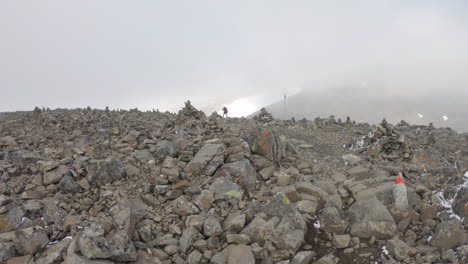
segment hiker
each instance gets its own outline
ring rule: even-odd
[[[227,119],[227,116],[228,110],[226,106],[224,106],[222,110],[223,112],[223,118],[225,115]]]

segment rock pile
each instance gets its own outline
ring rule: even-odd
[[[274,120],[273,116],[263,107],[264,108],[261,108],[259,113],[255,116],[252,118],[255,120],[262,123],[268,123]]]
[[[466,263],[468,252],[467,238],[468,168],[467,138],[449,129],[408,125],[403,122],[395,126],[384,122],[378,126],[318,119],[306,123],[276,120],[263,109],[255,119],[208,117],[189,103],[177,114],[153,112],[83,109],[0,113],[0,263],[95,263],[230,263],[291,263],[296,264],[377,263]],[[406,177],[408,206],[396,208],[393,195],[394,179],[399,171]]]

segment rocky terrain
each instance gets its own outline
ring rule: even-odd
[[[223,118],[215,114],[208,116],[188,103],[178,114],[169,113],[83,109],[0,113],[0,263],[70,264],[145,263],[213,263],[217,264],[286,263],[296,264],[373,263],[466,263],[468,259],[468,134],[457,134],[453,129],[410,125],[403,121],[395,125],[382,121],[380,125],[358,124],[349,119],[345,121],[325,118],[279,121],[264,110],[254,119]],[[402,172],[406,181],[408,206],[401,209],[395,208],[393,195],[394,181],[398,172]]]

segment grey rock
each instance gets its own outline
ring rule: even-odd
[[[241,231],[244,227],[246,223],[246,214],[234,213],[227,216],[223,222],[223,230],[226,231],[233,233],[237,233]]]
[[[115,264],[114,262],[107,260],[90,260],[83,257],[75,253],[70,253],[72,254],[68,254],[65,261],[65,264]]]
[[[92,230],[88,228],[84,230],[84,231],[78,242],[82,255],[89,259],[103,258],[104,259],[110,259],[114,261],[136,261],[136,250],[129,236],[124,232],[120,232],[118,231],[110,233],[107,237],[103,237],[103,230],[97,229]]]
[[[81,191],[81,187],[75,182],[71,176],[67,175],[60,180],[60,181],[58,185],[59,188],[62,192],[67,193],[77,193]]]
[[[211,263],[216,264],[226,264],[230,255],[231,252],[234,247],[234,245],[230,245],[221,251],[213,255],[211,259],[210,260]]]
[[[236,198],[241,199],[243,195],[243,191],[242,189],[238,184],[234,183],[228,179],[223,177],[219,178],[217,178],[212,184],[210,188],[214,193],[215,195],[215,199],[228,198]]]
[[[283,172],[279,171],[281,172],[277,172],[274,174],[276,177],[276,181],[277,185],[281,186],[285,186],[290,184],[291,180],[291,177],[287,174]]]
[[[147,252],[143,250],[138,250],[137,253],[137,260],[134,262],[129,262],[132,264],[162,264],[161,260],[158,257],[154,256]]]
[[[203,228],[203,234],[208,237],[221,235],[223,231],[223,229],[218,218],[214,216],[210,216],[204,221]]]
[[[21,252],[29,254],[34,254],[41,251],[49,242],[47,231],[39,227],[31,227],[29,228],[23,229],[15,231],[16,242],[18,240],[18,247]]]
[[[346,154],[341,157],[346,164],[350,166],[354,166],[358,165],[361,160],[361,158],[355,155],[351,154]]]
[[[69,172],[69,168],[66,166],[61,166],[51,171],[45,173],[43,177],[43,180],[45,185],[58,183],[63,177],[70,174]]]
[[[169,245],[165,247],[164,246],[164,251],[168,254],[172,256],[173,255],[177,254],[179,250],[179,248],[177,246],[173,245]]]
[[[8,146],[13,147],[17,145],[16,139],[10,136],[3,136],[1,137],[0,138],[0,147],[3,147]]]
[[[430,241],[431,245],[444,249],[450,249],[455,248],[467,240],[467,236],[462,227],[461,222],[455,219],[450,219],[452,220],[442,222],[438,224],[435,230],[435,233]]]
[[[333,238],[332,242],[335,247],[338,248],[344,248],[348,247],[349,244],[351,239],[350,235],[346,234],[344,235],[334,235]]]
[[[296,253],[294,257],[291,262],[291,264],[309,264],[316,255],[317,254],[313,251],[302,251],[297,253]]]
[[[184,171],[188,176],[197,175],[203,173],[207,175],[212,175],[217,168],[222,165],[222,163],[224,160],[224,150],[225,148],[223,144],[205,144],[196,154],[194,157],[187,165],[184,169]]]
[[[268,166],[270,167],[266,167],[260,170],[259,173],[261,176],[263,180],[268,180],[272,176],[275,169],[275,167],[273,166]]]
[[[135,159],[139,161],[140,163],[144,164],[148,164],[149,161],[153,159],[154,159],[153,155],[151,154],[149,150],[145,149],[141,150],[136,150],[133,155],[134,155]]]
[[[255,259],[252,250],[250,246],[242,245],[238,245],[234,247],[233,247],[229,255],[227,262],[227,264],[255,264]]]
[[[395,238],[392,239],[388,241],[386,246],[388,250],[398,261],[402,261],[409,258],[409,257],[414,255],[418,252],[413,248],[409,246],[404,242],[395,237]]]
[[[468,187],[462,187],[458,192],[454,200],[452,208],[453,208],[454,213],[455,213],[462,218],[468,216]]]
[[[198,250],[193,250],[187,257],[187,264],[196,264],[200,263],[201,260],[203,256]]]
[[[194,242],[194,241],[199,240],[204,238],[196,228],[192,226],[188,226],[183,232],[180,238],[179,243],[180,252],[182,253],[186,253],[190,248]]]
[[[333,255],[326,255],[324,256],[318,260],[312,263],[315,264],[335,264],[334,257]]]
[[[213,201],[214,203],[214,195],[213,191],[209,190],[203,190],[200,195],[199,195],[193,199],[193,203],[197,205],[201,210],[206,209],[210,209],[212,206]]]
[[[62,241],[47,248],[43,253],[40,258],[36,260],[36,264],[52,264],[60,262],[63,260],[62,256],[66,253],[67,249],[70,244],[72,240],[70,239],[63,239]]]
[[[158,236],[155,240],[152,241],[152,245],[157,246],[177,245],[178,245],[180,241],[173,237],[173,234],[166,234],[162,236]]]
[[[323,199],[328,196],[328,193],[322,189],[317,186],[316,186],[309,182],[299,182],[295,184],[296,188],[296,189],[299,194],[303,194],[305,195],[312,196],[318,199]]]
[[[10,259],[17,256],[18,254],[14,243],[12,242],[0,242],[0,260],[1,262],[5,262]]]
[[[64,221],[66,214],[65,210],[64,210],[56,205],[56,201],[51,200],[53,201],[48,201],[44,206],[44,211],[42,216],[46,222],[60,226],[63,221]]]
[[[228,243],[241,244],[249,244],[251,241],[250,237],[248,235],[242,234],[228,234],[226,237],[226,239]]]
[[[341,216],[337,208],[333,207],[327,207],[322,210],[319,215],[320,224],[320,228],[325,231],[331,233],[343,234],[349,224],[348,221],[344,220]]]
[[[245,159],[239,161],[231,163],[226,164],[222,166],[223,171],[230,175],[233,180],[243,186],[250,192],[254,191],[256,187],[256,173],[255,169],[249,161]]]
[[[261,232],[263,232],[263,229],[267,222],[262,217],[258,216],[257,216],[239,233],[244,234],[249,236],[252,242],[254,242],[258,243],[263,241],[263,236],[262,238]]]
[[[331,177],[334,181],[339,182],[343,182],[347,179],[346,175],[343,174],[339,172],[337,172],[333,174],[332,173]]]
[[[174,142],[163,140],[156,144],[154,152],[155,156],[158,160],[164,160],[166,156],[175,157],[179,151],[179,146]]]
[[[9,197],[2,194],[0,194],[0,206],[2,206],[10,202],[10,198]]]
[[[246,140],[250,147],[252,153],[256,153],[265,157],[271,161],[281,162],[281,159],[286,156],[286,151],[288,147],[288,143],[285,137],[277,132],[271,129],[265,129],[259,128],[256,130],[252,131]]]
[[[35,163],[40,160],[44,160],[44,159],[38,152],[23,150],[16,150],[18,151],[13,151],[8,154],[9,159],[14,162],[14,163],[22,166],[26,166],[26,165]]]
[[[110,158],[103,160],[90,160],[86,165],[87,176],[86,177],[91,185],[100,185],[113,182],[119,180],[123,175],[124,177],[125,171],[123,165],[121,161],[115,158]]]
[[[261,210],[270,216],[278,216],[282,217],[283,216],[294,212],[294,208],[291,205],[291,203],[288,198],[284,193],[281,192],[277,192],[268,203],[263,206]]]
[[[318,207],[319,203],[318,201],[306,200],[301,200],[296,203],[296,207],[299,212],[304,213],[311,215],[315,215],[316,211]]]
[[[355,167],[348,170],[347,172],[350,177],[355,177],[356,180],[360,180],[369,178],[371,175],[369,171],[369,169],[359,166],[357,167]]]
[[[354,236],[362,238],[370,238],[373,234],[378,239],[387,239],[393,237],[397,231],[397,227],[392,216],[387,209],[378,199],[374,197],[366,200],[357,201],[348,211],[351,217],[350,233]]]

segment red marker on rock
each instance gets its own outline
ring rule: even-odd
[[[407,191],[405,183],[405,181],[401,172],[399,172],[395,180],[395,185],[393,189],[394,202],[394,206],[399,209],[404,209],[408,206]]]

